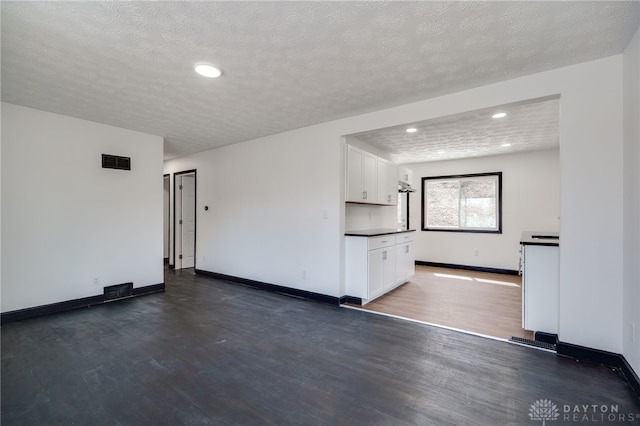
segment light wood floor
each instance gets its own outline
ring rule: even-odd
[[[364,309],[398,316],[500,338],[508,339],[513,336],[533,339],[533,333],[521,328],[521,276],[486,273],[453,269],[431,267],[416,265],[416,275],[407,283],[362,307]]]

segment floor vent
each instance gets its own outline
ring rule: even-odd
[[[511,337],[508,341],[524,345],[536,347],[553,351],[556,351],[556,345],[550,343],[533,340],[517,337]]]
[[[126,283],[104,287],[104,302],[108,301],[120,299],[132,296],[133,294],[133,284],[131,281],[130,283]]]

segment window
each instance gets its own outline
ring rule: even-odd
[[[502,172],[452,176],[428,177],[422,177],[422,230],[429,231],[475,232],[492,233],[501,233],[501,190]]]

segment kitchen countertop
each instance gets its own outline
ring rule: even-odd
[[[530,245],[553,246],[559,246],[559,232],[536,232],[528,231],[522,233],[521,240],[521,245]]]
[[[362,230],[346,231],[345,236],[373,237],[377,236],[394,234],[410,232],[415,232],[415,229],[404,230],[400,229],[388,228],[383,228],[379,229],[372,229]]]

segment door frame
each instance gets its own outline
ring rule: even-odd
[[[171,183],[170,174],[163,174],[163,198],[164,196],[164,189],[165,181],[168,185],[168,193],[167,202],[166,206],[163,199],[163,224],[165,219],[167,224],[166,236],[167,248],[167,258],[164,257],[164,246],[163,249],[163,262],[165,265],[170,263],[171,243]]]
[[[177,223],[176,219],[177,203],[177,187],[178,189],[177,181],[179,176],[190,174],[193,174],[194,178],[194,228],[194,269],[196,268],[197,262],[196,246],[197,238],[197,169],[192,169],[179,172],[173,173],[173,257],[172,255],[174,269],[176,266],[176,239],[177,229],[176,227]]]

